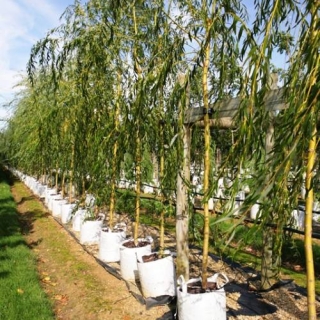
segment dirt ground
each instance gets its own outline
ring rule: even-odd
[[[37,257],[38,272],[44,289],[53,303],[56,319],[71,320],[77,319],[82,320],[133,320],[137,319],[160,320],[174,319],[175,308],[174,304],[157,306],[147,309],[139,290],[134,284],[130,284],[118,278],[119,270],[119,264],[110,264],[107,269],[96,260],[97,246],[82,247],[77,240],[78,235],[72,231],[70,226],[62,226],[58,220],[52,217],[39,199],[33,196],[26,187],[22,190],[21,183],[17,183],[12,186],[12,193],[17,204],[23,225],[26,241]],[[255,275],[251,269],[242,268],[241,266],[224,262],[212,256],[209,270],[213,273],[222,271],[229,277],[230,283],[225,286],[227,301],[228,319],[275,319],[299,320],[308,319],[306,292],[292,282],[286,285],[266,293],[258,293],[252,290],[247,279]],[[201,251],[197,248],[192,248],[190,253],[191,265],[191,273],[196,271],[201,262]],[[143,232],[153,236],[156,243],[158,235],[156,228],[143,228]],[[174,238],[169,236],[165,239],[169,247],[174,248]],[[29,200],[37,200],[40,207],[30,208]],[[320,316],[320,304],[317,300],[317,309]]]

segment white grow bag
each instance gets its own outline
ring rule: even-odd
[[[253,220],[259,219],[260,215],[261,215],[260,210],[260,205],[257,203],[253,205],[250,210],[250,218]]]
[[[61,206],[65,204],[67,204],[67,200],[63,199],[55,200],[52,202],[52,215],[55,217],[61,217]]]
[[[105,216],[104,214],[99,214],[99,219],[97,220],[91,220],[83,221],[80,228],[80,243],[90,245],[94,244],[98,244],[103,223]]]
[[[116,262],[120,261],[120,243],[126,239],[126,228],[125,224],[117,224],[112,232],[109,228],[102,228],[100,236],[99,245],[99,259],[105,262]],[[117,231],[117,229],[122,229],[122,231]]]
[[[210,292],[200,293],[195,294],[187,292],[187,285],[196,282],[201,281],[201,278],[190,279],[187,283],[181,275],[178,280],[177,297],[177,306],[178,316],[179,320],[192,320],[196,319],[207,320],[227,320],[226,309],[226,295],[223,286],[230,281],[228,279],[224,274],[218,273],[208,278],[208,282],[217,282],[218,277],[222,276],[226,282],[216,290]]]
[[[149,244],[143,247],[132,248],[128,248],[122,244],[133,240],[127,240],[121,243],[120,246],[120,269],[121,277],[125,280],[130,281],[134,281],[139,278],[138,272],[137,259],[138,258],[144,255],[147,255],[151,253],[151,243],[149,239],[138,239],[139,242],[143,241],[147,241],[150,243]]]
[[[61,221],[64,225],[65,224],[69,223],[72,217],[72,210],[75,208],[76,204],[72,204],[66,203],[61,205]]]
[[[45,204],[48,208],[48,205],[50,197],[57,194],[56,189],[47,187],[45,191]]]
[[[143,262],[142,256],[138,258],[138,270],[140,282],[142,290],[144,297],[157,297],[165,295],[172,296],[176,296],[176,287],[175,268],[173,259],[171,255],[165,257],[154,261],[147,262]]]
[[[77,231],[80,232],[81,228],[81,226],[85,218],[86,213],[86,209],[80,209],[76,211],[74,217],[73,215],[72,223],[72,227],[73,231]]]
[[[54,201],[59,200],[63,200],[63,198],[61,194],[57,194],[53,195],[49,195],[48,200],[48,208],[52,213],[53,209],[53,205]]]

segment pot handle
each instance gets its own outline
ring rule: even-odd
[[[98,220],[100,220],[104,221],[105,219],[105,214],[103,213],[99,213],[98,216]]]
[[[229,281],[228,277],[223,273],[218,273],[214,274],[211,278],[210,276],[210,281],[217,283],[217,288],[220,289],[224,287]],[[220,277],[224,278],[225,282],[220,286],[218,288],[218,283],[217,281],[219,276],[222,276]]]
[[[187,283],[184,278],[183,275],[180,275],[178,279],[177,278],[177,282],[178,286],[180,286],[183,293],[186,294],[187,292]]]

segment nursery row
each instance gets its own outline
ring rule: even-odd
[[[44,203],[54,218],[58,219],[64,225],[70,224],[73,232],[78,235],[80,244],[85,245],[98,245],[98,257],[102,262],[110,264],[119,263],[121,278],[131,284],[139,283],[144,299],[161,299],[161,303],[169,303],[177,297],[177,312],[180,319],[193,319],[200,313],[210,317],[214,309],[215,319],[226,319],[226,298],[223,286],[230,280],[224,275],[216,274],[209,278],[209,286],[207,290],[203,291],[200,278],[192,279],[186,282],[182,275],[177,280],[175,267],[174,254],[168,250],[152,252],[152,246],[153,240],[151,236],[140,238],[136,242],[127,235],[127,225],[123,222],[116,223],[112,230],[106,225],[107,221],[104,213],[98,214],[98,218],[92,215],[95,199],[92,195],[87,194],[82,204],[79,199],[70,204],[55,188],[51,188],[35,179],[13,169],[14,174],[26,184],[39,198],[43,199]],[[198,298],[202,292],[204,298]],[[217,278],[221,276],[222,280]]]

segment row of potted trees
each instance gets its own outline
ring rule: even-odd
[[[123,223],[116,224],[112,229],[105,224],[106,218],[104,213],[97,212],[95,205],[95,198],[88,193],[82,204],[78,199],[73,203],[69,203],[67,199],[62,197],[61,193],[57,192],[56,188],[51,188],[32,177],[26,175],[14,169],[14,173],[38,196],[44,200],[44,203],[54,217],[60,219],[62,224],[71,224],[72,229],[75,233],[79,233],[79,242],[83,245],[88,245],[97,244],[99,248],[98,258],[105,263],[119,262],[121,277],[126,281],[135,282],[139,280],[143,295],[147,298],[152,297],[165,296],[176,297],[176,282],[174,262],[172,255],[169,251],[160,252],[152,252],[152,237],[140,238],[136,244],[133,239],[128,239],[126,233],[126,225]]]
[[[177,296],[177,311],[180,319],[187,320],[199,316],[203,319],[210,319],[212,315],[212,308],[214,303],[215,319],[226,319],[226,298],[223,285],[229,281],[226,276],[222,274],[223,284],[217,285],[220,274],[216,274],[208,279],[208,288],[205,292],[201,287],[201,278],[192,279],[186,282],[182,275],[177,280],[175,269],[175,261],[170,251],[162,250],[152,253],[152,237],[139,238],[137,244],[133,239],[127,238],[125,223],[117,223],[112,229],[105,224],[105,214],[97,212],[95,205],[95,198],[88,193],[82,204],[79,199],[72,203],[68,202],[55,188],[51,188],[32,177],[26,175],[14,169],[14,174],[20,178],[36,195],[44,200],[44,204],[56,219],[60,219],[62,225],[71,224],[74,232],[79,234],[79,242],[83,245],[97,244],[99,248],[98,258],[105,263],[119,262],[121,276],[123,280],[131,282],[139,282],[144,298],[166,297],[173,298]],[[173,299],[166,299],[162,301],[170,301]]]

